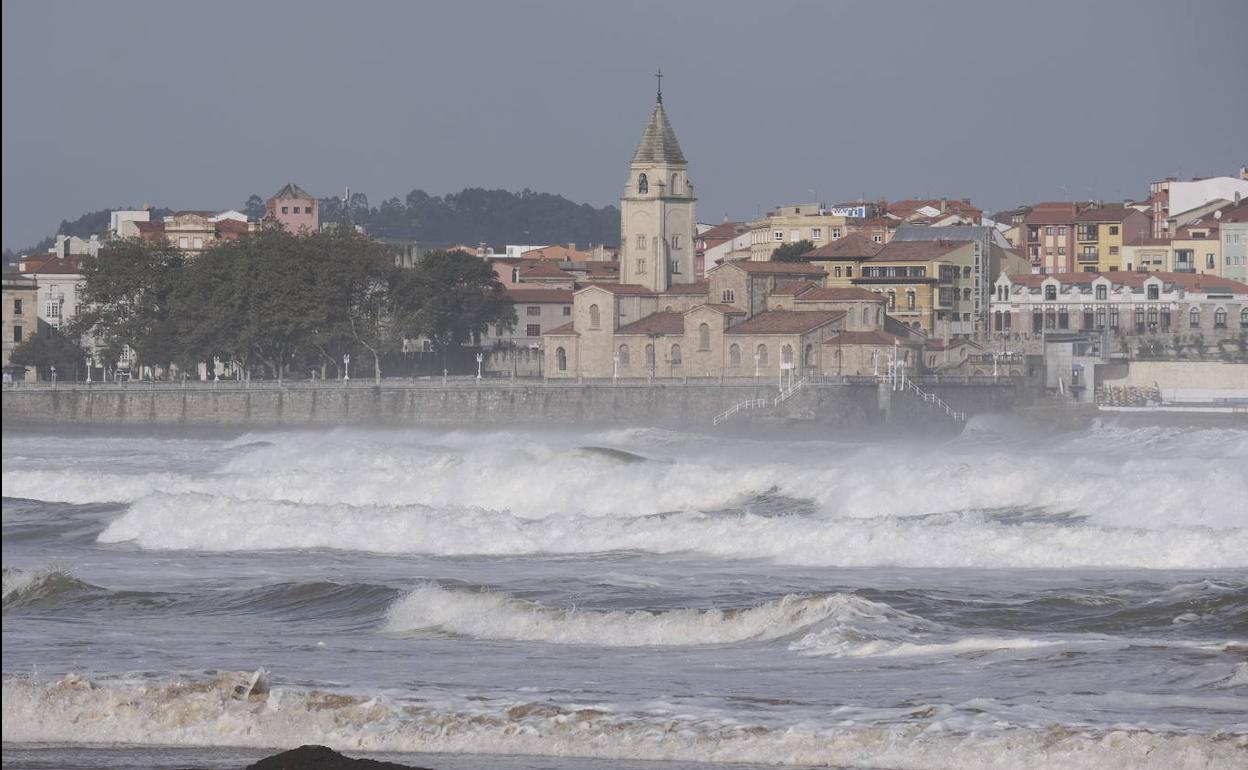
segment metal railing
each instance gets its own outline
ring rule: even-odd
[[[926,403],[934,405],[939,408],[943,409],[948,416],[958,422],[965,422],[965,413],[955,410],[946,402],[935,394],[924,391],[903,373],[899,377],[899,389],[904,390],[908,389],[917,395]]]
[[[743,401],[723,412],[713,418],[713,426],[718,426],[735,414],[741,411],[757,408],[764,408],[769,404],[768,399],[761,398]]]

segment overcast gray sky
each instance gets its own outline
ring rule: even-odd
[[[818,197],[825,200],[926,195],[970,198],[988,209],[1042,199],[1143,197],[1151,180],[1167,176],[1231,174],[1248,160],[1246,0],[1067,2],[867,2],[488,1],[420,2],[90,2],[7,0],[3,4],[3,243],[24,248],[85,211],[146,202],[178,208],[239,208],[252,191],[267,197],[289,179],[324,197],[350,186],[376,202],[420,188],[437,195],[472,186],[548,191],[597,205],[616,202],[653,101],[655,68],[663,67],[666,105],[690,164],[702,221],[753,216],[768,206]]]

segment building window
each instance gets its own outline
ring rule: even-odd
[[[882,243],[882,236],[878,234],[872,235],[872,239],[874,243],[878,244]]]
[[[1214,329],[1225,329],[1227,326],[1227,315],[1224,308],[1219,307],[1215,310],[1214,323]]]
[[[785,344],[782,349],[781,354],[781,360],[782,364],[793,364],[793,349],[791,344]]]
[[[645,348],[645,357],[647,366],[653,369],[655,362],[655,349],[653,344],[647,344]]]
[[[641,173],[638,178],[638,194],[648,194],[648,179],[646,173]]]
[[[45,316],[49,318],[59,318],[61,315],[61,303],[54,301],[45,303]]]
[[[1066,253],[1066,247],[1062,246],[1059,246],[1057,250],[1058,255],[1063,257]]]
[[[725,303],[731,303],[735,301],[735,295],[733,289],[725,289],[722,293],[722,301]]]
[[[23,299],[14,299],[13,308],[14,315],[19,316],[23,315]]]
[[[1240,318],[1240,327],[1248,329],[1248,307],[1244,307],[1246,308],[1241,309]]]
[[[680,239],[679,235],[673,235],[671,238],[671,248],[674,250],[680,250]]]
[[[963,266],[962,277],[965,278],[971,278],[971,266]]]
[[[12,341],[15,343],[21,343],[23,340],[23,327],[20,325],[14,325],[12,333]]]
[[[706,351],[710,351],[710,329],[708,323],[700,323],[698,332],[699,350]]]
[[[670,363],[674,365],[678,365],[682,363],[682,358],[681,349],[679,344],[672,344],[670,351]]]
[[[526,311],[527,316],[540,316],[541,312],[541,306],[527,306]]]
[[[840,228],[831,228],[831,239],[839,239],[841,236],[841,232]]]
[[[822,240],[822,228],[812,228],[811,233],[812,240]]]
[[[1137,333],[1145,331],[1145,309],[1140,306],[1136,306],[1134,313],[1135,323],[1135,329]]]
[[[773,232],[773,241],[778,242],[783,242],[783,232],[778,230]]]
[[[896,294],[894,290],[889,290],[887,294],[888,304],[888,310],[896,310]]]
[[[1189,313],[1189,324],[1191,328],[1200,328],[1201,315],[1198,307],[1192,307]]]
[[[1160,326],[1163,331],[1167,331],[1170,329],[1171,321],[1171,312],[1169,308],[1164,308],[1160,314]]]
[[[671,274],[679,275],[681,271],[680,268],[680,264],[679,260],[673,259],[671,262]]]
[[[1119,235],[1119,226],[1115,225],[1109,225],[1109,235]]]
[[[283,206],[282,208],[281,206],[281,213],[283,214],[287,214],[290,212],[289,211],[287,206]]]
[[[1060,226],[1058,229],[1058,235],[1061,237],[1065,237],[1067,233],[1067,229],[1066,226]]]
[[[600,312],[597,304],[591,304],[589,308],[590,329],[596,329],[600,327]]]
[[[189,241],[188,237],[184,236],[180,236],[178,240],[178,247],[181,249],[186,249],[189,245]]]
[[[842,269],[839,265],[834,268],[834,273],[835,277],[842,277]]]
[[[645,259],[636,259],[636,270],[638,274],[644,274],[646,267],[646,263]]]
[[[869,308],[864,306],[862,310],[862,324],[867,327],[870,323]]]
[[[621,344],[618,349],[618,363],[627,367],[630,363],[630,353],[627,344]]]
[[[1104,285],[1099,285],[1095,287],[1095,300],[1107,300],[1107,287]]]
[[[760,366],[766,366],[768,363],[768,352],[765,344],[759,344],[756,349],[755,357],[756,363]]]
[[[846,266],[846,277],[848,278],[852,278],[853,276],[853,266]]]
[[[964,288],[962,291],[962,299],[965,301],[969,301],[971,298],[971,288]]]
[[[540,324],[526,324],[526,336],[531,337],[537,337],[541,336],[541,329]]]
[[[1159,299],[1159,285],[1153,284],[1147,287],[1146,293],[1147,299],[1151,300],[1155,300]]]
[[[1048,226],[1047,228],[1046,226],[1046,235],[1051,236],[1054,234],[1054,229],[1052,226]]]
[[[559,346],[556,350],[556,367],[558,371],[567,371],[567,358],[565,349]]]
[[[807,344],[804,353],[804,366],[807,368],[813,368],[815,365],[815,349],[813,344]]]
[[[562,309],[562,314],[565,318],[571,316],[572,308],[571,306],[564,306]]]
[[[912,311],[916,309],[916,294],[914,290],[907,290],[906,297],[907,309]]]
[[[1046,285],[1044,288],[1044,297],[1046,301],[1055,301],[1057,298],[1057,287],[1054,285]]]
[[[729,347],[729,362],[731,367],[739,367],[741,363],[740,348],[738,344],[734,343]]]

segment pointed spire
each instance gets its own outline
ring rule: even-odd
[[[632,162],[645,164],[650,163],[683,164],[687,163],[665,111],[661,98],[656,103],[649,122]]]

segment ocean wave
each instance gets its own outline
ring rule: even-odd
[[[55,569],[41,570],[26,570],[4,567],[2,580],[4,609],[29,606],[56,600],[73,593],[102,591],[102,589],[79,580],[64,570]]]
[[[663,554],[690,552],[718,558],[771,560],[788,565],[1025,568],[1095,567],[1181,569],[1248,567],[1248,528],[1221,530],[1197,527],[1173,527],[1154,530],[1046,522],[1002,523],[978,513],[924,519],[902,518],[858,519],[817,516],[713,515],[687,512],[660,517],[597,517],[551,516],[536,520],[480,509],[452,510],[419,506],[401,507],[299,504],[269,501],[224,501],[216,495],[153,495],[138,500],[98,536],[101,543],[130,543],[145,549],[232,551],[315,548],[438,555],[560,555],[632,550]]]
[[[804,724],[776,727],[656,704],[638,711],[610,705],[520,701],[487,701],[455,707],[361,695],[271,687],[263,675],[240,672],[203,680],[150,683],[100,682],[72,676],[53,683],[7,677],[3,683],[3,740],[7,742],[85,742],[166,745],[280,747],[317,743],[354,751],[532,755],[613,759],[942,769],[974,767],[1015,768],[1047,767],[1145,770],[1182,767],[1229,768],[1238,766],[1248,748],[1248,733],[1193,734],[1129,729],[1106,730],[1009,726],[998,719],[973,720],[978,708],[964,714],[949,706],[918,707],[907,724],[867,726],[843,722],[837,728]]]
[[[450,590],[429,582],[412,591],[390,608],[386,629],[393,632],[433,630],[481,639],[496,639],[610,647],[711,645],[777,639],[833,617],[878,612],[887,607],[846,593],[815,596],[788,595],[753,607],[730,609],[697,609],[608,611],[551,608],[502,593]]]

